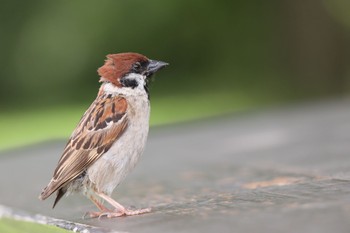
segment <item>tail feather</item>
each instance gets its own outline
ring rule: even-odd
[[[54,208],[60,199],[63,197],[66,192],[66,190],[63,190],[62,188],[57,191],[57,196],[56,197],[52,208]]]
[[[67,192],[67,188],[65,187],[60,187],[57,183],[52,180],[51,180],[49,184],[45,187],[39,196],[40,201],[41,200],[45,200],[46,199],[53,194],[53,193],[57,191],[57,195],[56,197],[52,208],[54,208],[58,202],[64,195]]]

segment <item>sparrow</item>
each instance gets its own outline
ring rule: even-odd
[[[150,208],[134,210],[126,208],[110,197],[112,192],[135,166],[144,150],[149,130],[150,102],[148,85],[151,75],[169,64],[164,62],[149,59],[145,56],[137,53],[108,54],[103,66],[98,69],[101,85],[96,98],[84,114],[70,137],[49,183],[40,194],[39,199],[44,200],[57,191],[53,209],[63,196],[73,193],[81,193],[92,201],[100,211],[87,213],[92,217],[100,217],[105,216],[109,218],[134,215],[150,212]],[[104,200],[114,208],[108,208],[103,204]]]

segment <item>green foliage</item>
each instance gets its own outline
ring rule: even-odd
[[[87,96],[96,91],[98,84],[97,68],[102,65],[106,54],[127,51],[133,51],[145,54],[151,58],[168,61],[171,65],[159,75],[164,79],[161,85],[151,91],[156,95],[191,93],[214,85],[217,92],[221,88],[228,89],[237,85],[249,85],[254,77],[261,74],[274,57],[269,51],[267,34],[271,29],[268,5],[221,1],[215,2],[186,1],[166,2],[158,0],[144,2],[140,0],[126,1],[64,1],[44,2],[39,0],[19,4],[15,1],[5,1],[0,11],[3,19],[1,23],[2,35],[0,46],[2,53],[0,75],[0,104],[18,108],[22,105],[46,106],[56,103],[86,102]]]
[[[102,65],[106,54],[130,51],[142,53],[153,59],[163,60],[171,64],[154,77],[156,81],[151,87],[151,96],[153,104],[152,125],[162,124],[206,117],[265,105],[347,93],[350,89],[349,68],[347,64],[349,53],[346,10],[349,6],[338,1],[317,1],[311,4],[300,1],[197,1],[180,1],[142,0],[118,1],[113,0],[97,1],[89,0],[33,1],[1,1],[0,15],[0,114],[0,149],[35,141],[68,136],[83,112],[93,100],[99,86],[96,70]]]
[[[7,233],[66,233],[71,232],[57,227],[39,224],[29,222],[19,221],[7,218],[2,218],[4,219],[0,219],[0,232]]]

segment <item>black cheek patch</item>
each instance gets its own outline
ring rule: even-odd
[[[136,80],[132,79],[122,79],[121,82],[124,87],[129,87],[134,88],[138,86],[138,84]]]

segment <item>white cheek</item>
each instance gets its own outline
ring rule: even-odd
[[[103,86],[103,90],[107,93],[109,93],[113,95],[124,95],[128,96],[147,95],[145,90],[144,87],[146,80],[146,76],[140,75],[142,74],[138,74],[130,73],[132,74],[128,74],[126,78],[133,79],[137,80],[138,86],[133,89],[128,87],[122,87],[120,88],[115,86],[111,83],[104,83]]]

